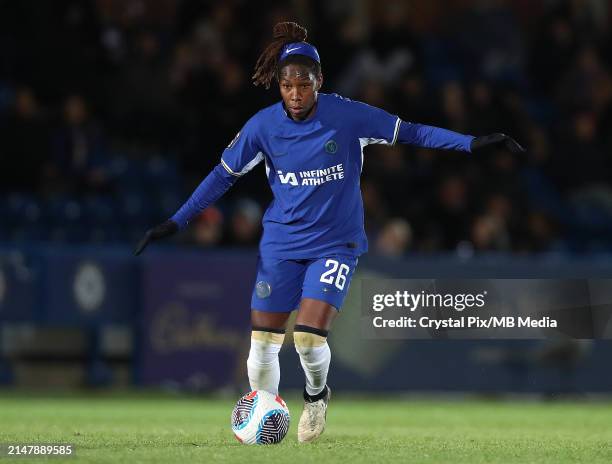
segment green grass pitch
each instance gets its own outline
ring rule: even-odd
[[[43,443],[68,442],[76,445],[76,457],[65,459],[54,458],[14,459],[0,458],[0,464],[5,462],[178,463],[202,462],[221,463],[341,463],[345,464],[398,462],[405,463],[612,463],[612,404],[605,402],[556,402],[434,401],[351,399],[336,395],[330,404],[327,429],[318,442],[310,445],[297,444],[296,432],[301,406],[298,397],[288,398],[292,421],[289,434],[279,446],[245,446],[237,442],[230,431],[229,418],[233,404],[231,400],[144,394],[71,396],[51,397],[4,393],[0,397],[0,443]]]

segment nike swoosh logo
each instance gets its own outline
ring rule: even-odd
[[[287,48],[286,53],[288,53],[292,51],[297,50],[301,47],[296,47],[294,48],[288,49]]]

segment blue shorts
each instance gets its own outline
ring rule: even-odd
[[[310,298],[327,302],[338,310],[341,308],[348,291],[352,277],[358,261],[356,257],[334,255],[326,258],[288,260],[272,258],[258,258],[257,275],[255,286],[252,295],[251,307],[256,310],[270,312],[290,312],[297,309],[302,298]]]

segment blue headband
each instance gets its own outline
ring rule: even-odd
[[[312,45],[306,42],[296,42],[292,43],[289,43],[283,46],[279,59],[279,62],[281,62],[285,59],[291,55],[301,55],[309,57],[315,61],[320,64],[320,58],[317,49]]]

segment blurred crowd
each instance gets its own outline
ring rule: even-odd
[[[466,256],[485,251],[524,253],[550,251],[573,252],[612,251],[612,10],[606,0],[421,0],[331,0],[271,2],[182,0],[57,0],[0,2],[0,215],[0,240],[48,240],[90,242],[135,240],[149,226],[170,216],[219,160],[221,152],[251,115],[279,99],[278,90],[252,87],[250,77],[257,57],[269,41],[274,23],[293,19],[306,26],[322,57],[325,93],[334,92],[384,108],[408,121],[438,126],[473,135],[505,131],[529,149],[521,157],[502,150],[475,156],[403,146],[366,148],[362,184],[371,252],[397,256],[410,252],[452,251]],[[271,197],[261,165],[238,182],[219,203],[203,212],[180,240],[203,246],[256,246],[260,235],[262,214]]]

